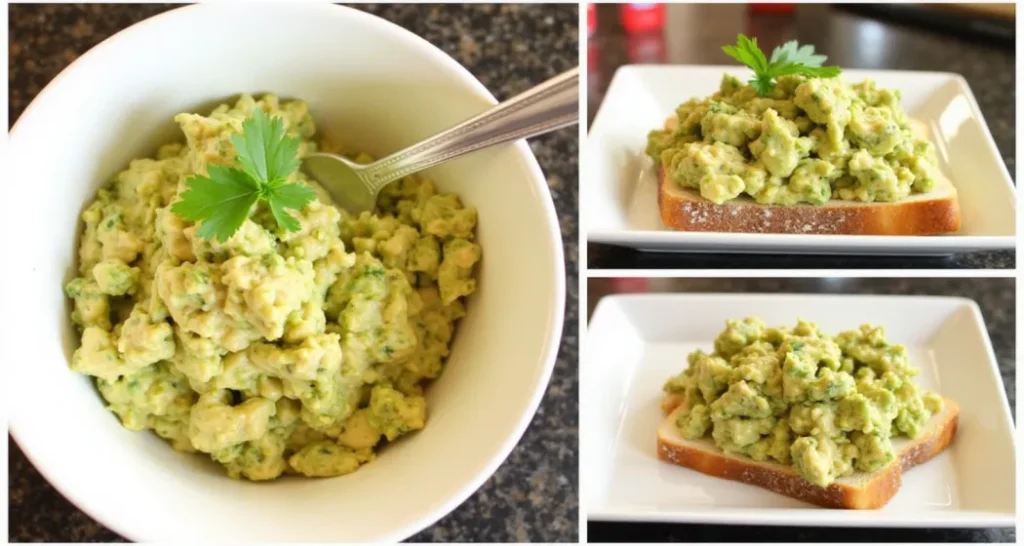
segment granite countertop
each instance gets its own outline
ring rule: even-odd
[[[829,57],[829,62],[848,68],[944,71],[963,74],[976,98],[1009,173],[1015,177],[1015,53],[1012,49],[859,15],[828,5],[798,4],[793,14],[752,14],[744,4],[678,4],[667,7],[667,36],[661,34],[628,36],[615,27],[615,6],[601,6],[599,13],[600,31],[588,41],[588,119],[593,119],[617,67],[635,63],[726,64],[733,62],[721,53],[721,45],[733,43],[738,32],[756,37],[766,50],[791,39],[813,44]],[[944,257],[894,257],[884,258],[843,256],[815,257],[788,255],[734,255],[643,253],[622,247],[600,244],[587,244],[587,257],[590,268],[879,268],[1015,268],[1014,251],[990,251]]]
[[[1015,280],[1011,278],[916,278],[772,279],[750,279],[723,278],[719,279],[590,279],[588,285],[588,319],[599,299],[611,293],[644,291],[655,292],[750,292],[939,295],[966,297],[975,300],[981,309],[997,360],[1010,409],[1015,407],[1015,293]],[[844,542],[1015,542],[1014,528],[972,529],[917,529],[774,527],[588,522],[588,542],[651,542],[674,541],[697,542],[784,542],[807,543]]]
[[[578,539],[577,344],[577,206],[578,132],[574,127],[533,139],[530,145],[546,175],[561,224],[566,259],[567,295],[564,333],[555,371],[543,402],[526,434],[498,472],[467,501],[432,527],[409,539],[415,541],[574,542]],[[402,26],[432,42],[469,69],[501,101],[578,64],[578,6],[551,4],[547,5],[430,5],[356,6]],[[175,6],[160,5],[48,5],[12,4],[9,8],[9,117],[11,125],[38,92],[73,60],[110,35],[134,23]],[[9,438],[9,540],[54,542],[123,540],[71,505],[40,476]]]

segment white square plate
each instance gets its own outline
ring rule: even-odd
[[[891,255],[947,255],[959,252],[1014,248],[1015,220],[1015,189],[968,85],[961,76],[951,73],[873,70],[844,70],[843,75],[850,83],[872,78],[880,87],[899,89],[907,115],[926,124],[936,149],[941,170],[958,188],[963,226],[958,234],[939,236],[871,236],[675,232],[662,226],[656,203],[657,181],[653,163],[644,153],[647,132],[662,125],[667,115],[686,99],[711,95],[716,90],[725,71],[746,80],[750,71],[734,66],[663,66],[634,65],[618,69],[591,127],[584,154],[582,210],[588,241],[659,251]]]
[[[589,520],[828,526],[912,527],[980,527],[1013,526],[1015,510],[1015,469],[1013,427],[1005,393],[981,314],[973,300],[955,298],[885,296],[650,294],[606,297],[599,303],[591,322],[580,373],[584,396],[582,407],[581,483]],[[834,334],[869,322],[886,326],[889,339],[907,346],[913,363],[921,369],[917,382],[959,402],[961,409],[958,433],[949,449],[928,462],[904,474],[902,487],[886,506],[878,510],[832,510],[815,507],[757,487],[717,478],[656,459],[656,429],[664,417],[658,407],[664,382],[686,366],[686,355],[699,347],[709,351],[727,319],[760,316],[768,325],[793,325],[799,317],[814,321],[825,331]]]

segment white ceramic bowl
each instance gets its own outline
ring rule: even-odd
[[[158,144],[177,138],[173,114],[207,108],[242,91],[271,93],[307,100],[321,129],[344,144],[379,154],[401,148],[482,110],[496,101],[480,82],[443,52],[396,25],[356,10],[323,4],[217,4],[186,6],[135,25],[94,48],[61,73],[30,105],[10,133],[9,146],[14,178],[26,183],[25,200],[1,199],[4,238],[2,358],[12,434],[31,461],[62,494],[101,523],[132,540],[275,541],[394,541],[427,527],[469,497],[501,464],[527,427],[546,389],[559,344],[564,300],[564,270],[558,223],[544,177],[525,142],[480,152],[427,172],[442,190],[456,192],[479,211],[478,239],[484,250],[477,293],[469,300],[469,315],[459,324],[446,371],[430,389],[428,427],[383,451],[375,462],[348,476],[321,480],[290,478],[263,484],[231,480],[209,460],[176,452],[153,434],[127,431],[106,408],[88,379],[68,370],[68,360],[77,342],[61,287],[72,271],[80,212],[101,184],[134,158],[152,154]]]

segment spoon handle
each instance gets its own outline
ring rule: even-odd
[[[470,152],[501,143],[533,136],[578,123],[578,71],[577,67],[524,92],[434,136],[379,160],[361,169],[361,175],[375,193],[392,181]]]

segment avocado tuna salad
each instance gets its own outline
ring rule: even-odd
[[[895,461],[892,439],[896,437],[916,438],[925,428],[931,417],[943,409],[942,397],[915,384],[913,378],[919,371],[911,365],[906,347],[887,341],[883,327],[868,325],[830,337],[813,323],[800,320],[795,327],[768,328],[758,317],[727,321],[726,329],[715,339],[713,352],[696,351],[688,355],[688,367],[664,385],[665,394],[682,398],[675,424],[683,438],[694,440],[710,437],[723,452],[791,466],[796,473],[815,485],[826,487],[842,476],[878,470]]]
[[[476,209],[464,206],[456,195],[440,193],[432,183],[412,175],[383,189],[375,211],[352,215],[333,206],[324,190],[297,169],[301,158],[318,150],[342,153],[364,164],[373,159],[317,139],[314,121],[305,102],[243,95],[235,103],[218,106],[208,115],[183,113],[174,117],[184,135],[183,142],[165,144],[153,157],[133,160],[105,186],[84,210],[76,277],[64,286],[73,303],[71,318],[81,333],[81,346],[73,352],[70,369],[91,376],[106,406],[128,430],[152,430],[178,451],[203,453],[224,467],[230,477],[265,481],[288,473],[321,478],[349,473],[373,459],[378,448],[428,424],[424,385],[442,373],[456,321],[465,315],[464,298],[476,290],[474,269],[482,250],[475,241]],[[208,221],[190,222],[173,210],[188,190],[202,198],[200,180],[217,190],[250,192],[227,237],[203,236]],[[263,189],[271,200],[259,202],[249,172],[267,177],[268,169],[244,157],[246,140],[270,147],[266,164],[278,174]],[[269,120],[266,132],[246,134],[251,119]],[[214,177],[244,183],[212,185]]]
[[[770,92],[762,97],[755,88],[726,73],[717,92],[705,99],[692,99],[680,105],[666,127],[649,132],[646,151],[672,183],[698,191],[701,196],[719,205],[743,195],[765,205],[826,204],[833,200],[864,202],[896,202],[914,194],[931,192],[939,175],[933,144],[916,136],[910,120],[900,106],[900,91],[878,88],[871,79],[850,85],[839,77],[825,78],[791,74],[778,77]]]

